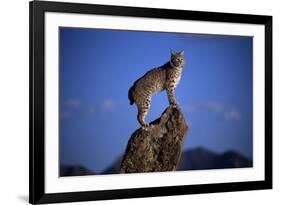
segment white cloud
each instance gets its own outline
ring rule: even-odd
[[[241,116],[240,112],[233,108],[232,109],[224,112],[224,118],[227,120],[239,120]]]
[[[115,107],[115,103],[111,100],[107,99],[108,100],[104,100],[101,105],[101,108],[106,111],[111,110]]]
[[[93,114],[101,112],[110,111],[115,108],[116,104],[113,100],[107,99],[103,101],[99,104],[96,104],[89,107],[89,113]]]
[[[66,119],[71,118],[72,114],[70,111],[63,111],[60,113],[60,117],[64,119]]]
[[[89,112],[92,113],[92,114],[97,112],[97,107],[93,105],[94,106],[92,106],[89,108]]]
[[[76,108],[80,107],[80,103],[81,104],[79,99],[69,99],[65,101],[64,104],[66,107],[71,108]]]
[[[217,101],[209,101],[209,102],[201,104],[192,104],[184,105],[182,109],[185,111],[190,113],[193,112],[201,111],[205,112],[207,111],[211,113],[216,113],[223,117],[226,120],[238,120],[241,118],[241,114],[237,109],[226,106],[222,103]]]
[[[221,103],[213,101],[209,102],[208,102],[206,106],[209,111],[212,112],[223,112],[224,108],[224,105]]]
[[[197,111],[196,110],[196,106],[191,104],[187,104],[189,105],[184,105],[182,108],[183,110],[189,113]]]

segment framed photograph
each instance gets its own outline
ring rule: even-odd
[[[272,189],[272,16],[145,8],[69,3],[32,1],[30,5],[30,203],[34,204],[98,200],[206,193],[264,189]]]

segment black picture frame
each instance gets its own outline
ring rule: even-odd
[[[84,201],[129,198],[177,195],[205,193],[224,192],[248,190],[272,189],[272,16],[223,13],[162,9],[129,7],[71,3],[33,1],[29,3],[30,20],[29,36],[30,48],[30,53],[29,57],[30,65],[30,91],[29,119],[30,125],[29,130],[30,134],[29,153],[30,151],[29,178],[29,202],[33,204]],[[44,145],[45,131],[44,123],[45,115],[45,84],[44,77],[45,73],[44,68],[45,61],[44,56],[44,18],[45,12],[54,12],[92,14],[100,14],[104,15],[142,17],[169,19],[195,20],[200,21],[254,24],[265,25],[265,134],[265,180],[261,181],[253,181],[229,183],[205,184],[144,188],[98,191],[89,191],[65,193],[45,193],[45,169],[44,157],[45,149]]]

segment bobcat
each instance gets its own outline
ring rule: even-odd
[[[185,63],[184,56],[184,51],[176,52],[171,51],[171,56],[169,61],[160,67],[154,68],[146,73],[140,78],[136,81],[135,81],[133,86],[129,89],[128,96],[131,105],[135,103],[138,108],[138,114],[137,118],[142,127],[146,127],[149,125],[144,121],[150,107],[151,99],[152,95],[156,93],[161,91],[166,90],[168,96],[169,104],[176,107],[177,103],[175,97],[175,89],[180,80],[183,67]]]

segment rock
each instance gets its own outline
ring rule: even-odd
[[[188,130],[188,126],[181,111],[179,107],[173,107],[169,106],[162,114],[161,117],[152,122],[147,128],[140,128],[135,131],[132,135],[128,143],[120,168],[120,173],[132,173],[151,172],[172,171],[176,170],[176,168],[181,156],[182,148],[185,136]]]

